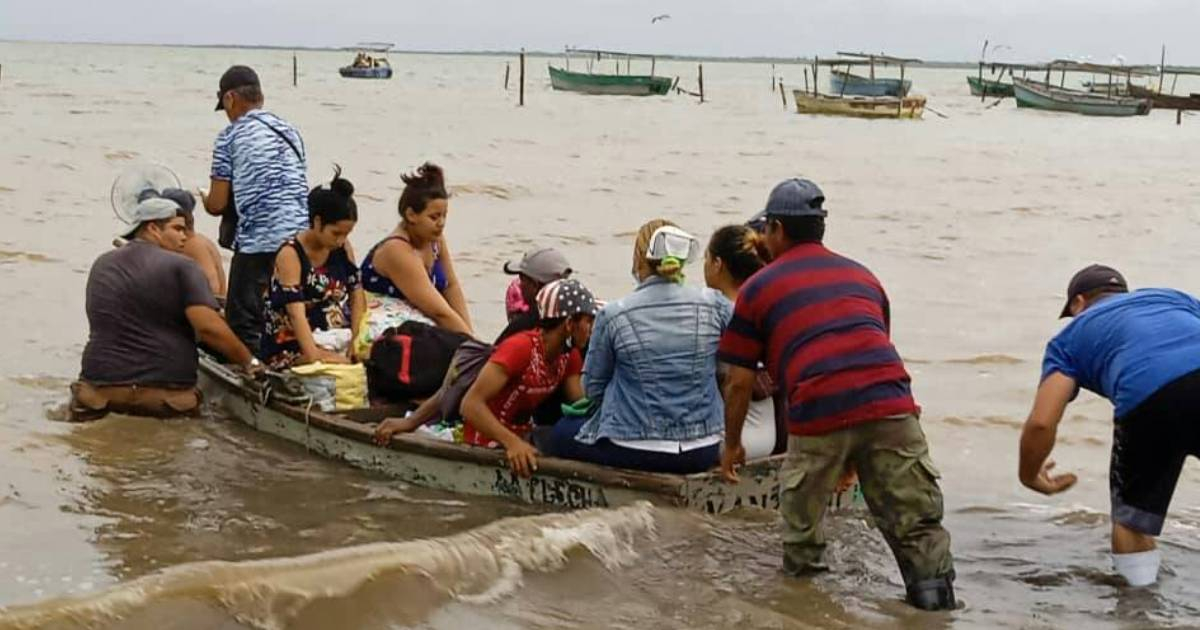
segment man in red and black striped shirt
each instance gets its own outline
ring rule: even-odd
[[[788,458],[780,506],[785,520],[785,570],[796,576],[827,569],[821,562],[825,544],[820,521],[841,474],[849,467],[857,468],[866,502],[899,564],[910,603],[925,610],[955,607],[949,534],[942,527],[942,498],[910,386],[910,378],[889,336],[889,303],[881,284],[865,266],[826,249],[822,243],[825,226],[824,195],[812,181],[791,178],[774,187],[765,209],[766,243],[775,260],[744,283],[737,297],[734,316],[720,342],[718,358],[732,366],[726,382],[726,432],[721,471],[729,481],[737,482],[735,467],[744,457],[741,434],[757,366],[762,361],[780,387],[789,429]]]

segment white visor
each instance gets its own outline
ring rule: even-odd
[[[691,259],[698,246],[697,240],[690,234],[675,226],[664,226],[657,229],[651,237],[646,255],[647,260],[662,260],[668,257],[673,257],[685,262]]]

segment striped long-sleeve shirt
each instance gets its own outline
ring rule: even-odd
[[[719,360],[752,369],[763,360],[786,396],[789,433],[796,435],[820,435],[865,422],[919,412],[910,389],[910,378],[889,336],[889,305],[884,289],[872,273],[859,263],[834,253],[817,243],[806,243],[795,246],[745,282],[738,295],[733,319],[722,337],[718,355]]]

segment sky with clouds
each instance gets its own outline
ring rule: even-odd
[[[414,50],[560,50],[566,45],[658,53],[728,56],[807,56],[841,50],[869,50],[939,60],[976,60],[985,38],[1000,47],[996,58],[1011,61],[1071,57],[1109,63],[1119,54],[1130,62],[1157,62],[1161,45],[1167,45],[1169,63],[1200,64],[1200,0],[493,0],[357,0],[350,2],[317,0],[0,0],[0,39],[129,43],[341,46],[368,40],[396,42],[398,48]],[[671,17],[652,24],[651,17],[663,14]]]

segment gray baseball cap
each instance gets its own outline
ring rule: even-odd
[[[130,212],[129,221],[130,229],[121,236],[127,239],[131,239],[141,225],[145,222],[173,218],[180,210],[179,204],[172,200],[154,196],[138,203]]]
[[[800,178],[790,178],[776,185],[772,190],[762,214],[766,216],[791,217],[802,217],[806,216],[821,217],[827,216],[827,211],[822,207],[825,199],[824,194],[816,184],[809,180]]]
[[[547,283],[568,277],[572,272],[570,265],[565,256],[555,248],[542,248],[525,254],[519,262],[506,262],[503,267],[504,272],[511,275],[524,274],[541,283]]]

